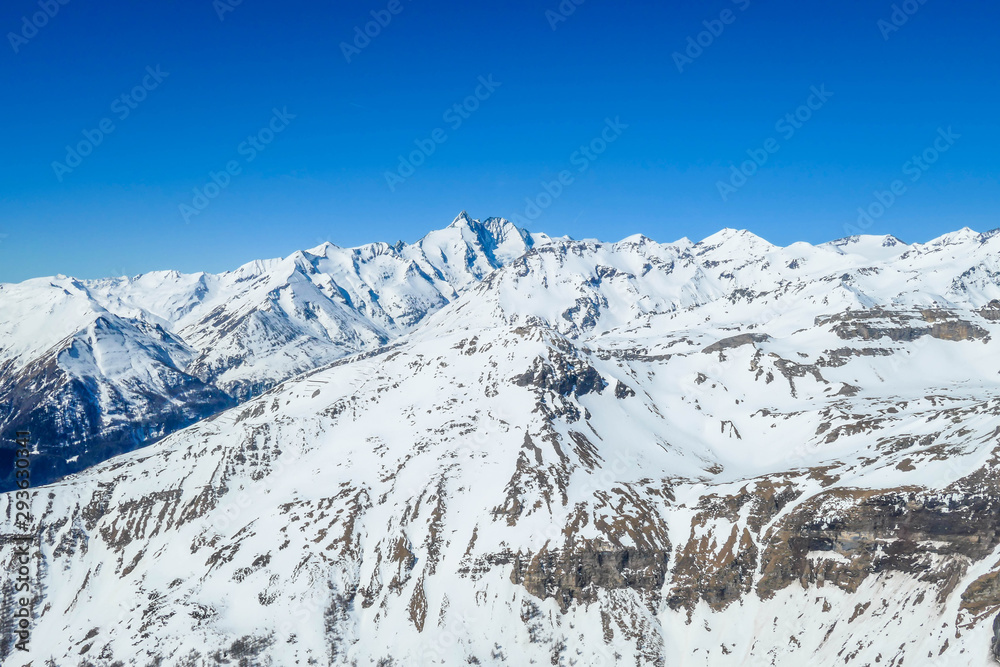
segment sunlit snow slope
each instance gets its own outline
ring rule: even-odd
[[[36,480],[45,483],[146,443],[260,393],[283,380],[349,354],[378,347],[408,331],[486,275],[535,246],[549,242],[545,235],[525,233],[503,219],[472,220],[463,212],[448,228],[432,232],[413,245],[377,243],[347,250],[328,243],[281,260],[255,261],[229,273],[186,275],[167,270],[129,278],[83,281],[62,277],[34,279],[16,285],[0,284],[0,441],[13,442],[16,429],[29,428],[42,445],[34,464]],[[0,475],[0,491],[14,488],[6,465]]]

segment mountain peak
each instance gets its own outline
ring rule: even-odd
[[[643,245],[647,243],[653,243],[652,239],[640,233],[637,233],[621,239],[620,244]]]
[[[329,250],[338,248],[340,247],[330,241],[326,241],[313,248],[303,251],[314,256],[323,257],[327,256]]]
[[[760,248],[773,247],[771,243],[759,236],[745,229],[722,228],[723,229],[705,238],[696,245],[701,247],[707,250],[725,245],[729,246],[732,245],[746,246],[748,248]]]
[[[512,236],[520,236],[525,239],[526,233],[509,220],[501,217],[491,217],[481,220],[471,217],[464,209],[447,228],[469,229],[482,236],[484,232],[499,242]]]
[[[928,242],[927,245],[932,246],[943,246],[964,243],[975,240],[979,240],[982,235],[968,227],[964,227],[959,230],[942,235]]]
[[[471,218],[466,210],[462,210],[454,219],[450,224],[449,227],[456,227],[471,226],[475,221]]]
[[[483,255],[486,262],[491,268],[497,268],[522,255],[535,244],[536,238],[504,218],[491,217],[481,221],[470,216],[464,209],[447,228],[430,232],[416,244],[425,249],[435,248],[434,254],[441,254],[444,248],[475,248],[474,252]]]

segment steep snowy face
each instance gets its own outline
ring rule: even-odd
[[[35,279],[18,284],[0,284],[0,302],[3,306],[0,321],[0,362],[6,371],[22,369],[36,358],[87,326],[100,316],[108,314],[106,310],[94,301],[85,285],[81,281],[61,276]]]
[[[1000,329],[995,237],[983,235],[899,248],[865,238],[820,246],[775,247],[744,233],[725,231],[700,243],[657,244],[639,236],[614,244],[563,240],[533,247],[385,344],[332,362],[155,443],[36,492],[33,504],[41,526],[36,635],[58,639],[23,656],[0,644],[9,663],[202,664],[227,660],[257,665],[585,664],[814,665],[991,665],[995,618],[1000,610],[1000,374],[994,350]],[[0,542],[0,561],[13,559],[13,545]],[[8,525],[13,498],[0,497]]]
[[[40,482],[49,481],[114,456],[187,425],[235,403],[228,395],[185,371],[195,354],[180,338],[148,320],[117,316],[97,304],[84,284],[73,279],[55,278],[28,281],[19,285],[0,285],[0,298],[4,316],[0,340],[0,433],[6,439],[12,439],[16,430],[31,430],[40,443],[32,468]],[[14,488],[13,468],[5,457],[0,489]]]
[[[85,281],[61,277],[0,286],[0,439],[13,440],[13,430],[30,426],[41,442],[35,480],[44,483],[150,441],[264,391],[287,378],[355,352],[377,348],[414,327],[492,271],[531,248],[549,242],[546,236],[528,234],[503,219],[473,220],[463,213],[447,228],[430,234],[414,245],[377,243],[347,250],[328,244],[281,259],[256,261],[224,274],[182,274],[168,270],[135,277]],[[0,490],[13,488],[9,479],[0,479]]]

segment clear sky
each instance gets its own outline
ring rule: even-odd
[[[1000,226],[1000,72],[1000,7],[996,2],[960,0],[879,1],[701,0],[694,2],[575,0],[436,2],[428,0],[311,1],[293,0],[7,0],[0,9],[3,143],[0,164],[0,282],[61,273],[87,278],[163,269],[223,271],[255,258],[279,256],[329,240],[340,245],[416,239],[467,209],[473,217],[514,216],[535,232],[615,240],[639,232],[660,241],[704,237],[723,227],[747,228],[775,243],[824,242],[861,230],[919,242],[964,226],[983,231]],[[859,225],[859,206],[873,214]]]

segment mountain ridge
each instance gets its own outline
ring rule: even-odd
[[[629,306],[632,310],[704,307],[725,296],[775,294],[793,289],[804,293],[835,279],[832,264],[852,258],[846,268],[856,272],[881,271],[864,265],[889,261],[901,266],[910,278],[937,262],[948,249],[968,265],[954,271],[953,284],[922,293],[920,303],[901,292],[894,296],[911,307],[969,305],[984,307],[1000,296],[993,279],[1000,267],[976,253],[996,236],[964,229],[923,244],[907,245],[890,236],[849,237],[817,246],[800,243],[778,247],[746,230],[724,229],[698,242],[658,243],[639,234],[613,243],[552,237],[523,230],[504,218],[473,219],[463,210],[446,228],[430,232],[413,244],[372,243],[346,249],[327,243],[279,259],[255,260],[223,274],[157,271],[126,278],[83,280],[65,277],[38,278],[14,285],[0,283],[0,329],[5,342],[0,348],[0,440],[10,441],[19,424],[33,424],[53,450],[40,464],[40,478],[49,481],[79,468],[64,461],[94,449],[84,460],[97,460],[150,442],[172,430],[154,427],[156,422],[182,425],[207,416],[224,405],[244,401],[291,377],[347,355],[380,347],[419,326],[427,318],[506,265],[529,266],[524,257],[540,252],[608,253],[622,257],[631,252],[660,267],[677,266],[677,279],[638,287],[642,300]],[[68,363],[72,337],[84,335],[102,313],[110,314],[126,334],[105,332],[98,350],[103,360],[122,355],[125,345],[149,351],[150,360],[171,359],[155,373],[102,364],[96,356],[89,368]],[[823,296],[845,308],[901,305],[877,296],[885,289],[865,276],[842,273],[838,289]],[[564,288],[582,292],[573,312],[546,316],[581,327],[609,302],[583,283]],[[134,394],[110,398],[110,388],[120,384],[139,387]],[[649,269],[624,262],[615,270],[640,277]],[[24,396],[30,386],[48,387],[40,395]],[[569,265],[560,261],[545,269],[564,273]],[[39,382],[41,373],[54,373],[61,379]],[[812,271],[813,288],[798,274]],[[144,424],[129,435],[128,423]],[[77,415],[67,420],[57,418],[59,412]]]

